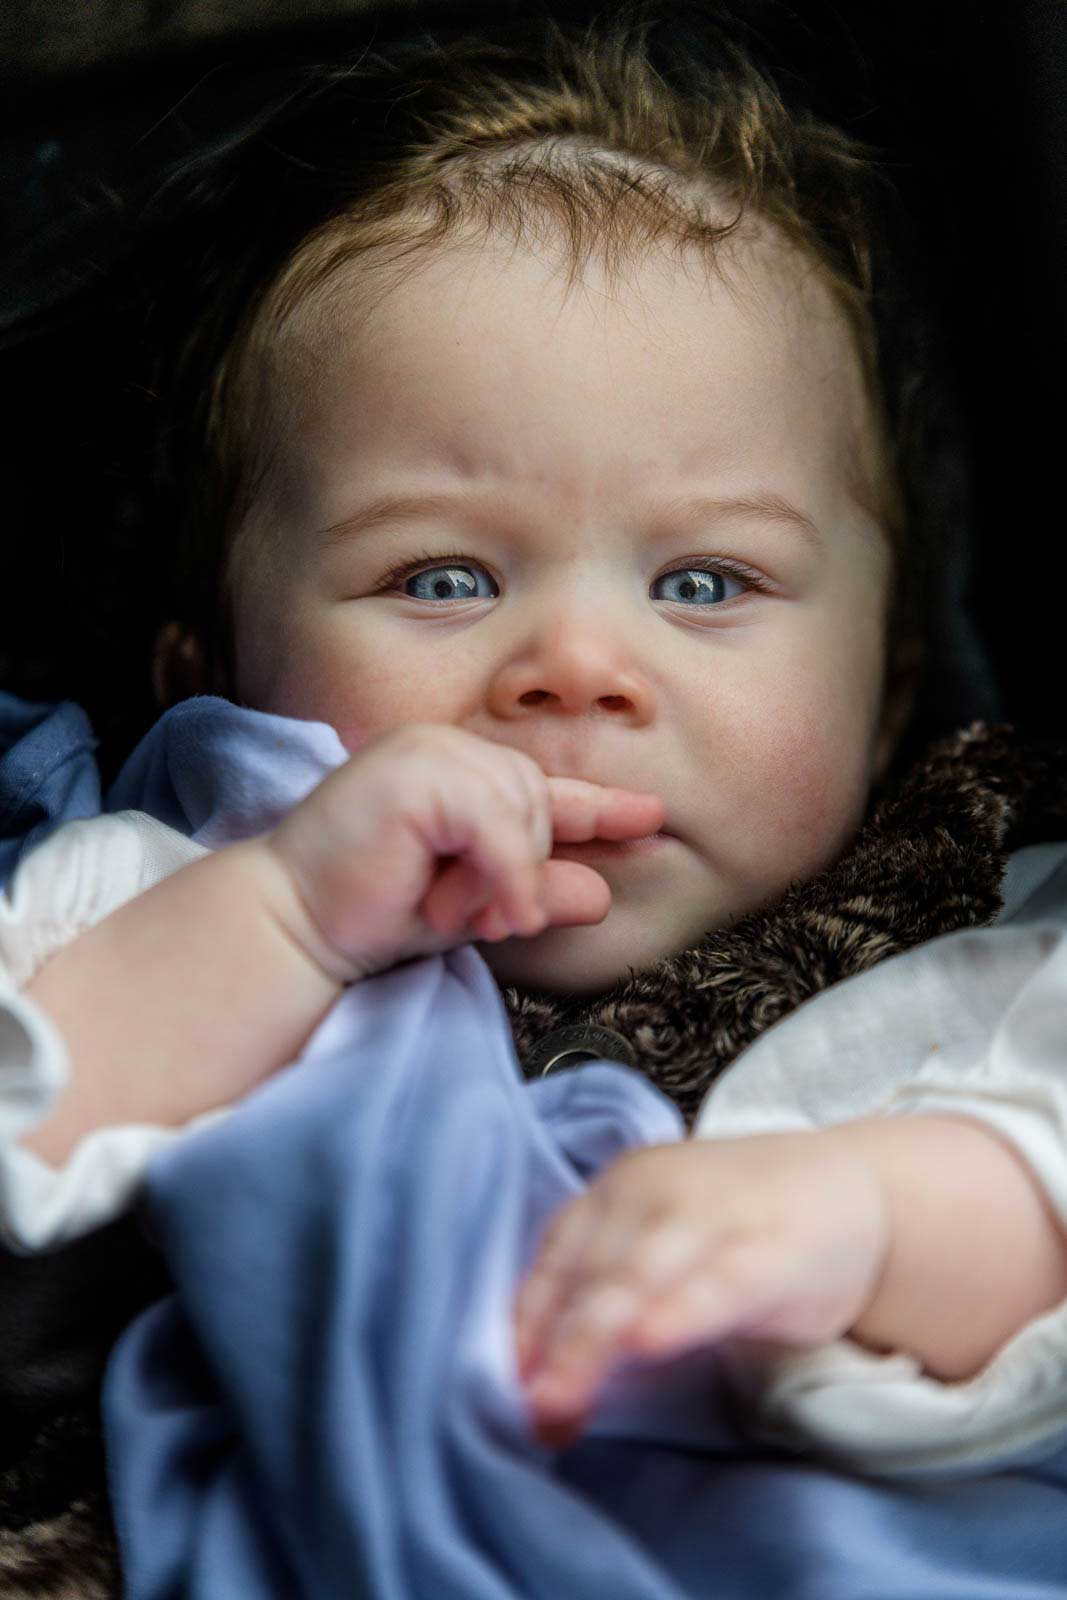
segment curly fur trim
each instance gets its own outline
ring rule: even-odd
[[[0,1593],[4,1600],[119,1600],[121,1584],[118,1554],[107,1494],[103,1447],[97,1408],[94,1404],[50,1418],[35,1432],[13,1462],[0,1471]]]
[[[1052,740],[1019,741],[1012,726],[977,722],[935,743],[875,804],[848,851],[814,879],[793,885],[774,905],[705,935],[697,946],[631,975],[593,1000],[501,987],[522,1068],[528,1077],[540,1069],[529,1061],[538,1040],[557,1028],[587,1024],[609,1028],[629,1041],[641,1069],[678,1107],[690,1126],[711,1084],[748,1044],[818,991],[946,931],[989,924],[1002,907],[1000,887],[1010,851],[1067,834],[1067,746]]]

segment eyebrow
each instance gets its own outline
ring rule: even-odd
[[[777,493],[761,492],[752,495],[724,498],[698,494],[685,495],[664,503],[655,520],[676,522],[718,521],[737,516],[776,523],[790,529],[812,548],[821,549],[823,542],[819,529],[811,518]],[[453,516],[462,507],[472,505],[476,497],[464,490],[446,493],[394,494],[379,496],[336,523],[320,531],[319,536],[328,548],[343,544],[384,524]]]

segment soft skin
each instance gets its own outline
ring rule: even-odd
[[[499,978],[529,987],[593,991],[765,903],[831,861],[849,841],[890,758],[904,708],[884,693],[889,551],[873,515],[864,393],[844,322],[815,276],[756,225],[721,279],[665,252],[650,255],[614,293],[592,268],[575,294],[563,294],[549,254],[467,248],[429,257],[370,307],[336,284],[333,315],[305,313],[274,361],[279,448],[272,477],[234,551],[236,683],[214,685],[259,708],[332,723],[359,765],[370,741],[409,724],[441,725],[527,757],[551,784],[574,778],[659,795],[672,840],[650,855],[597,863],[612,896],[603,919],[480,946]],[[879,1347],[903,1347],[948,1379],[971,1374],[1016,1328],[1067,1293],[1067,1244],[1021,1159],[977,1123],[920,1117],[855,1123],[799,1135],[653,1148],[616,1163],[557,1219],[515,1308],[518,1349],[536,1427],[548,1443],[574,1437],[605,1373],[619,1356],[736,1335],[807,1343],[850,1331]],[[292,935],[293,884],[262,881],[266,851],[252,840],[188,867],[62,950],[35,980],[36,995],[79,1043],[79,1078],[89,1096],[43,1152],[48,1160],[116,1106],[144,1104],[144,1060],[161,1060],[171,1122],[205,1106],[194,1063],[235,1055],[253,1081],[284,1062],[332,1003],[342,981]],[[431,493],[449,501],[417,519],[393,514],[356,533],[353,520],[377,496]],[[139,973],[163,957],[163,970],[130,987],[141,1008],[94,1005],[113,975]],[[765,589],[714,586],[720,560],[745,563]],[[421,564],[427,550],[438,564],[423,582],[382,583],[390,566]],[[474,598],[436,599],[444,557]],[[165,684],[189,643],[172,633],[159,663]],[[809,518],[813,538],[769,511],[772,498]],[[699,493],[720,506],[686,518],[680,498]],[[343,832],[363,814],[346,802],[331,815]],[[188,1024],[188,992],[208,1041],[203,1048]],[[708,587],[662,582],[703,568]],[[352,782],[351,761],[326,783]],[[325,806],[325,783],[303,806]]]
[[[303,314],[274,361],[280,443],[272,477],[234,552],[236,682],[222,686],[237,699],[265,710],[332,723],[348,749],[408,721],[445,721],[528,753],[546,772],[659,794],[672,838],[652,856],[596,863],[613,895],[603,922],[479,947],[501,982],[592,993],[781,895],[791,882],[812,876],[846,847],[890,758],[898,719],[885,694],[885,627],[891,555],[872,514],[867,405],[848,326],[819,278],[758,222],[723,255],[723,274],[660,246],[615,283],[593,262],[576,288],[565,292],[558,253],[467,241],[425,256],[367,306],[356,287]],[[472,598],[436,598],[441,570],[380,589],[387,570],[403,560],[415,570],[424,551],[450,560]],[[355,533],[350,522],[378,496],[433,494],[449,500],[433,514],[388,517]],[[700,495],[716,502],[777,498],[811,520],[813,537],[766,509],[684,511],[683,500]],[[716,560],[742,562],[765,582],[766,593],[714,577]],[[684,591],[685,572],[699,569],[704,588]]]
[[[556,1212],[514,1305],[517,1362],[528,1391],[532,1426],[544,1445],[561,1448],[579,1436],[605,1378],[620,1361],[667,1357],[730,1337],[774,1348],[822,1345],[845,1334],[877,1350],[904,1350],[931,1375],[953,1382],[970,1378],[1029,1320],[1055,1307],[1067,1294],[1067,1243],[1048,1202],[1017,1152],[991,1129],[968,1117],[918,1116],[863,1119],[822,1129],[646,1147],[612,1162],[582,1195]]]

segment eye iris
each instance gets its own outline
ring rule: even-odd
[[[477,581],[467,569],[438,566],[416,574],[409,580],[416,598],[438,598],[444,600],[456,598],[468,598],[477,594]],[[424,586],[420,593],[419,585]]]
[[[718,573],[695,570],[689,570],[672,575],[678,586],[677,593],[679,599],[688,600],[699,598],[714,600],[723,598],[724,582],[722,575]]]

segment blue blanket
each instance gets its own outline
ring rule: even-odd
[[[593,1063],[528,1086],[521,1081],[502,1004],[488,967],[471,946],[395,969],[344,992],[299,1059],[218,1121],[177,1142],[151,1163],[146,1205],[177,1289],[132,1324],[112,1355],[103,1398],[113,1500],[129,1600],[340,1600],[605,1600],[1065,1600],[1067,1591],[1067,1455],[1060,1453],[1007,1470],[877,1482],[755,1445],[733,1421],[714,1351],[617,1374],[578,1445],[553,1455],[531,1440],[513,1367],[508,1315],[515,1283],[548,1216],[622,1148],[681,1137],[678,1113],[642,1078],[615,1064]],[[248,832],[344,755],[331,730],[201,700],[176,708],[152,731],[108,797],[108,808],[139,804],[209,842]]]
[[[69,700],[55,705],[29,702],[0,691],[0,888],[8,881],[23,854],[40,842],[60,823],[97,814],[101,808],[100,780],[94,754],[96,741],[84,711]]]

